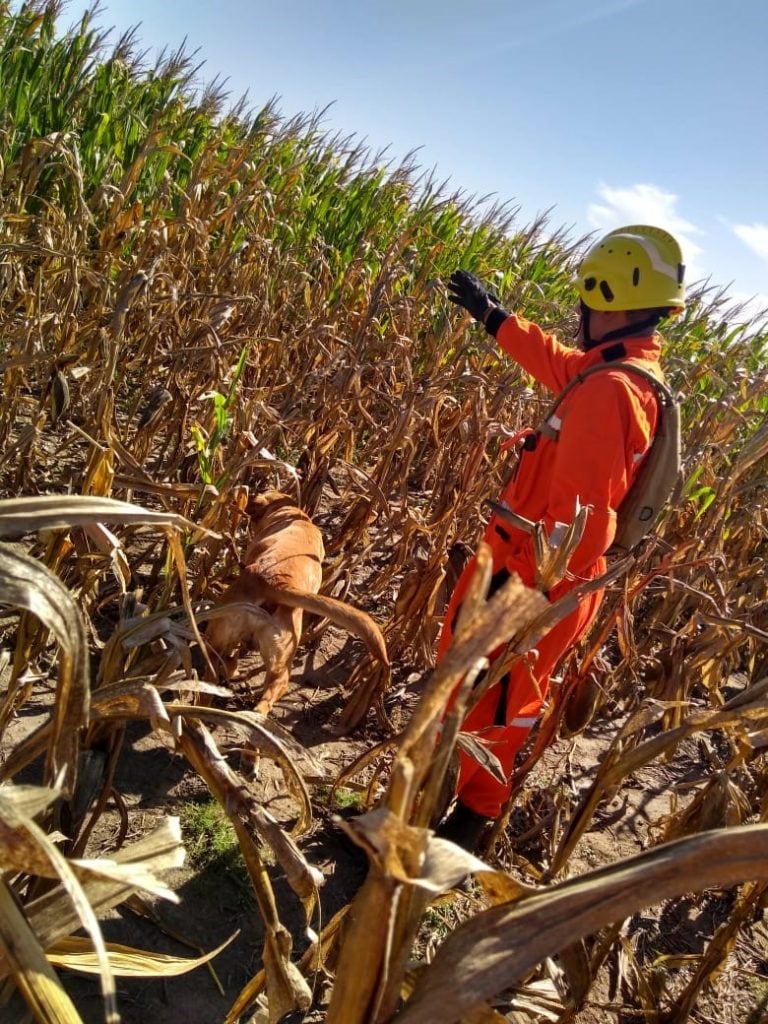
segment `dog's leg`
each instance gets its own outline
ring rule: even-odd
[[[223,618],[209,622],[204,635],[204,641],[207,645],[210,660],[216,675],[211,679],[210,671],[205,666],[204,677],[208,682],[230,684],[237,670],[242,636],[242,626],[238,630],[239,623],[232,623]],[[202,706],[210,706],[213,698],[205,694],[198,694],[197,702]]]
[[[216,615],[207,622],[204,636],[214,665],[220,679],[223,675],[229,683],[236,671],[240,654],[246,651],[260,649],[261,643],[259,636],[260,631],[275,632],[276,628],[271,616],[259,607],[243,607],[242,603],[247,601],[249,595],[240,593],[243,589],[237,581],[228,591],[229,601],[223,601],[218,609]],[[239,602],[239,607],[233,607],[231,602]]]
[[[288,689],[289,685],[289,672],[286,670],[279,672],[274,672],[268,671],[265,680],[265,689],[261,698],[257,704],[255,710],[258,714],[268,715],[271,711],[274,705],[285,693]]]
[[[266,669],[265,690],[256,707],[256,712],[268,715],[275,703],[288,691],[290,671],[299,641],[303,615],[301,609],[291,609],[284,607],[278,607],[272,616],[276,629],[258,631],[259,645]]]

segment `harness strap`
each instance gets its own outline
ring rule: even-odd
[[[540,425],[536,429],[537,433],[553,441],[557,440],[562,424],[560,418],[555,415],[558,408],[565,397],[575,386],[584,382],[586,378],[597,372],[608,370],[618,370],[639,376],[653,385],[658,400],[661,406],[665,408],[671,407],[675,401],[673,393],[661,380],[650,371],[638,365],[621,361],[596,364],[576,374],[554,400]]]
[[[606,370],[618,370],[639,376],[653,385],[655,394],[661,408],[673,408],[675,404],[675,396],[668,386],[649,370],[635,364],[621,361],[601,363],[581,371],[574,376],[552,402],[544,419],[531,435],[527,436],[525,447],[535,448],[535,444],[528,444],[531,440],[544,437],[555,443],[558,439],[563,420],[557,415],[557,411],[564,398],[576,386],[582,383],[594,373]],[[536,533],[537,524],[517,513],[504,503],[500,503],[486,498],[483,503],[502,521],[532,536]],[[638,462],[647,454],[643,453]]]

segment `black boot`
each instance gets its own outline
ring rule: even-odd
[[[472,810],[458,800],[453,810],[436,829],[436,835],[441,838],[449,840],[471,853],[475,853],[478,849],[485,832],[495,819],[486,817]]]

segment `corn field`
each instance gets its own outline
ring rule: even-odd
[[[121,1003],[117,979],[214,973],[219,947],[185,958],[108,942],[99,923],[115,908],[180,899],[166,880],[185,862],[182,830],[172,811],[137,835],[114,779],[133,751],[124,738],[139,725],[208,792],[233,830],[263,930],[262,946],[242,953],[247,970],[217,1022],[327,1021],[331,1024],[714,1020],[736,988],[744,1024],[768,1020],[768,932],[762,918],[768,880],[768,672],[767,333],[707,282],[694,284],[686,314],[666,332],[665,372],[684,400],[684,479],[654,538],[612,569],[598,625],[562,667],[561,680],[515,774],[513,796],[481,862],[433,834],[472,681],[487,651],[504,643],[514,657],[565,610],[513,580],[487,601],[490,570],[485,551],[453,648],[437,668],[433,652],[456,565],[481,534],[484,498],[497,495],[506,467],[500,445],[509,433],[537,422],[549,398],[448,303],[442,281],[460,266],[490,282],[506,306],[568,337],[575,328],[573,270],[585,243],[541,220],[521,226],[519,210],[453,192],[409,158],[395,167],[354,139],[326,133],[320,117],[284,118],[274,105],[230,107],[217,84],[200,89],[188,55],[169,52],[147,67],[131,34],[112,42],[89,15],[69,30],[61,3],[0,2],[0,726],[0,1017],[5,1021],[139,1020]],[[246,498],[272,486],[289,492],[323,529],[327,549],[323,589],[370,611],[385,633],[392,670],[356,654],[335,693],[333,734],[357,739],[341,772],[329,773],[281,719],[256,717],[205,671],[204,627],[246,541]],[[328,803],[337,789],[357,794],[360,811],[341,826],[370,868],[331,917],[307,838],[328,824]],[[683,902],[719,910],[710,931],[672,953],[658,953],[664,918]],[[287,823],[268,810],[261,782],[237,758],[245,741],[271,766],[292,809]],[[69,980],[74,972],[95,974],[103,996],[98,1018],[85,1017]],[[643,843],[623,852],[608,832],[641,818]],[[93,838],[108,811],[123,821],[113,842],[95,847]],[[303,918],[299,930],[286,926],[285,886]],[[592,864],[589,842],[603,831],[610,839]],[[20,727],[33,704],[45,713],[31,731]],[[463,678],[462,695],[445,718],[448,699]]]

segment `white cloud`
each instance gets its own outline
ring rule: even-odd
[[[768,225],[757,223],[751,225],[733,224],[732,228],[737,237],[745,244],[761,259],[768,262]]]
[[[630,224],[651,224],[664,228],[674,235],[681,245],[687,270],[686,279],[690,282],[706,276],[699,262],[703,249],[694,239],[703,234],[702,230],[682,217],[677,210],[678,196],[651,184],[636,184],[621,189],[602,183],[596,188],[600,201],[589,205],[587,213],[588,221],[593,228],[604,231]]]

